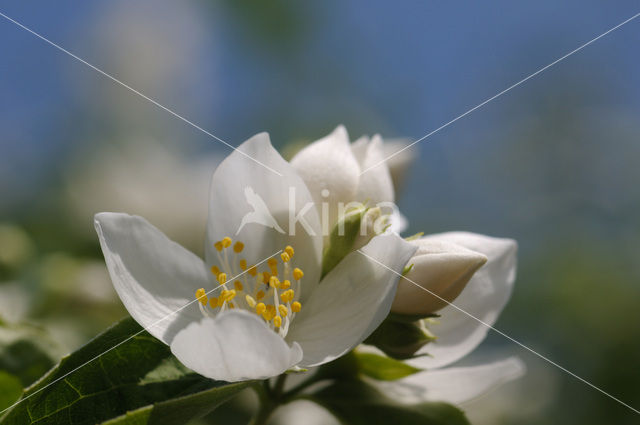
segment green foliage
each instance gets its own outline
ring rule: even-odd
[[[359,372],[375,379],[388,381],[400,379],[421,371],[421,369],[411,366],[401,361],[396,360],[392,358],[371,353],[364,353],[354,352]]]
[[[51,368],[61,353],[57,344],[48,337],[42,329],[27,325],[14,325],[6,324],[0,326],[0,369],[14,376],[20,380],[21,386],[25,387],[31,384]]]
[[[405,425],[419,424],[424,425],[470,425],[462,411],[451,405],[444,403],[423,403],[410,405],[402,404],[388,398],[371,386],[361,381],[341,381],[325,387],[309,396],[309,399],[325,407],[345,425],[386,425],[392,422]]]
[[[242,389],[248,384],[229,384],[209,380],[190,372],[174,361],[168,347],[147,333],[130,317],[116,324],[75,352],[67,356],[34,385],[24,391],[23,401],[7,413],[0,421],[1,425],[26,424],[94,424],[128,414],[132,421],[119,423],[153,423],[147,421],[160,414],[167,418],[168,414],[201,416],[212,410],[221,402]],[[148,422],[136,422],[144,419]]]

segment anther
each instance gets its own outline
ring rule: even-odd
[[[256,302],[254,298],[247,294],[245,297],[245,299],[250,308],[255,308],[256,306]]]
[[[280,288],[280,283],[279,279],[275,276],[271,276],[269,280],[269,283],[270,287],[278,289]]]
[[[218,241],[214,243],[214,246],[217,251],[222,251],[223,247],[223,245],[221,241]]]
[[[227,277],[226,273],[219,273],[217,277],[218,283],[223,284],[225,284],[227,279]]]
[[[278,306],[278,310],[280,314],[280,316],[285,317],[287,316],[288,312],[288,310],[286,306],[281,304],[281,305]]]
[[[285,263],[289,262],[291,258],[290,257],[288,253],[284,252],[282,253],[281,254],[281,258],[284,263]]]
[[[266,312],[266,305],[263,303],[258,303],[255,308],[256,310],[256,314],[261,315]]]
[[[291,304],[291,311],[295,313],[300,312],[301,308],[301,303],[296,301]]]
[[[293,271],[293,278],[296,280],[300,280],[304,275],[303,271],[300,269],[299,268],[295,268]]]
[[[211,297],[209,300],[210,307],[212,308],[216,308],[218,305],[218,298],[216,297]]]
[[[265,297],[265,292],[261,290],[257,292],[256,297],[259,301],[260,300]]]
[[[294,255],[294,251],[293,247],[289,245],[290,246],[286,246],[284,250],[289,256],[291,259]]]
[[[238,241],[234,244],[233,250],[235,251],[233,252],[240,253],[244,249],[244,245],[242,242]]]
[[[214,265],[211,268],[211,273],[216,276],[220,273],[220,271],[218,267]]]
[[[201,288],[197,290],[195,294],[197,300],[202,303],[202,305],[206,306],[208,301],[208,299],[206,295],[206,290],[205,292],[204,288]]]
[[[281,289],[286,290],[290,288],[291,284],[292,283],[288,280],[284,280],[281,284]]]
[[[273,319],[273,323],[276,328],[279,328],[281,326],[282,322],[282,321],[281,317],[277,316],[276,315]]]
[[[228,248],[232,243],[232,239],[229,237],[224,237],[221,242],[223,247],[226,248]]]
[[[243,286],[241,282],[239,281],[235,281],[234,283],[234,287],[236,291],[241,291],[243,290]]]
[[[245,259],[241,259],[239,262],[240,267],[243,271],[247,270],[247,261]]]

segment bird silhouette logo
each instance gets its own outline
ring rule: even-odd
[[[253,209],[253,211],[249,212],[243,216],[242,221],[236,234],[237,236],[245,225],[251,223],[260,224],[274,229],[280,233],[284,234],[285,232],[278,224],[275,219],[271,214],[267,206],[264,201],[252,188],[247,186],[244,190],[245,198],[247,202]]]

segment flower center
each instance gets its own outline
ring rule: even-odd
[[[287,334],[290,324],[296,315],[301,309],[301,304],[298,300],[301,292],[301,280],[304,272],[298,268],[292,268],[292,259],[294,255],[294,247],[286,246],[280,256],[280,262],[274,257],[267,259],[265,268],[269,270],[259,271],[259,266],[253,265],[248,265],[246,259],[240,257],[245,245],[237,240],[234,245],[231,237],[226,237],[214,243],[219,264],[211,266],[211,272],[216,278],[218,285],[208,296],[204,288],[198,289],[195,294],[201,311],[205,316],[214,316],[217,308],[219,313],[229,309],[240,308],[256,314],[262,318],[270,328],[277,332],[283,337]],[[238,278],[233,282],[227,281],[234,276]]]

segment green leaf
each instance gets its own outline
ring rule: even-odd
[[[392,358],[371,353],[360,353],[356,351],[355,355],[360,373],[379,380],[392,381],[408,376],[421,371],[421,369],[411,366],[401,361],[396,360]]]
[[[103,425],[171,425],[179,423],[186,423],[191,420],[201,417],[212,411],[217,407],[227,401],[241,391],[248,387],[252,383],[248,382],[229,384],[219,382],[217,387],[208,390],[161,402],[135,410],[117,418],[104,422]]]
[[[116,324],[75,352],[65,357],[38,382],[23,392],[23,400],[5,415],[0,421],[1,425],[26,424],[53,424],[62,423],[75,425],[99,423],[147,406],[217,388],[223,388],[228,384],[209,380],[189,371],[173,360],[169,347],[146,332],[130,317]],[[134,413],[134,417],[140,417],[140,413]]]
[[[391,423],[406,425],[418,424],[423,425],[470,425],[462,411],[455,406],[445,403],[432,402],[409,405],[399,403],[386,397],[376,389],[362,381],[343,381],[335,383],[312,394],[308,398],[326,408],[345,425],[387,425]]]
[[[401,360],[412,358],[419,349],[436,338],[431,335],[418,322],[414,322],[398,320],[393,320],[393,318],[388,318],[365,340],[365,344],[374,345],[390,357]]]
[[[21,382],[19,378],[8,373],[0,370],[0,410],[4,409],[8,407],[16,401],[20,396],[22,392],[22,386]]]

